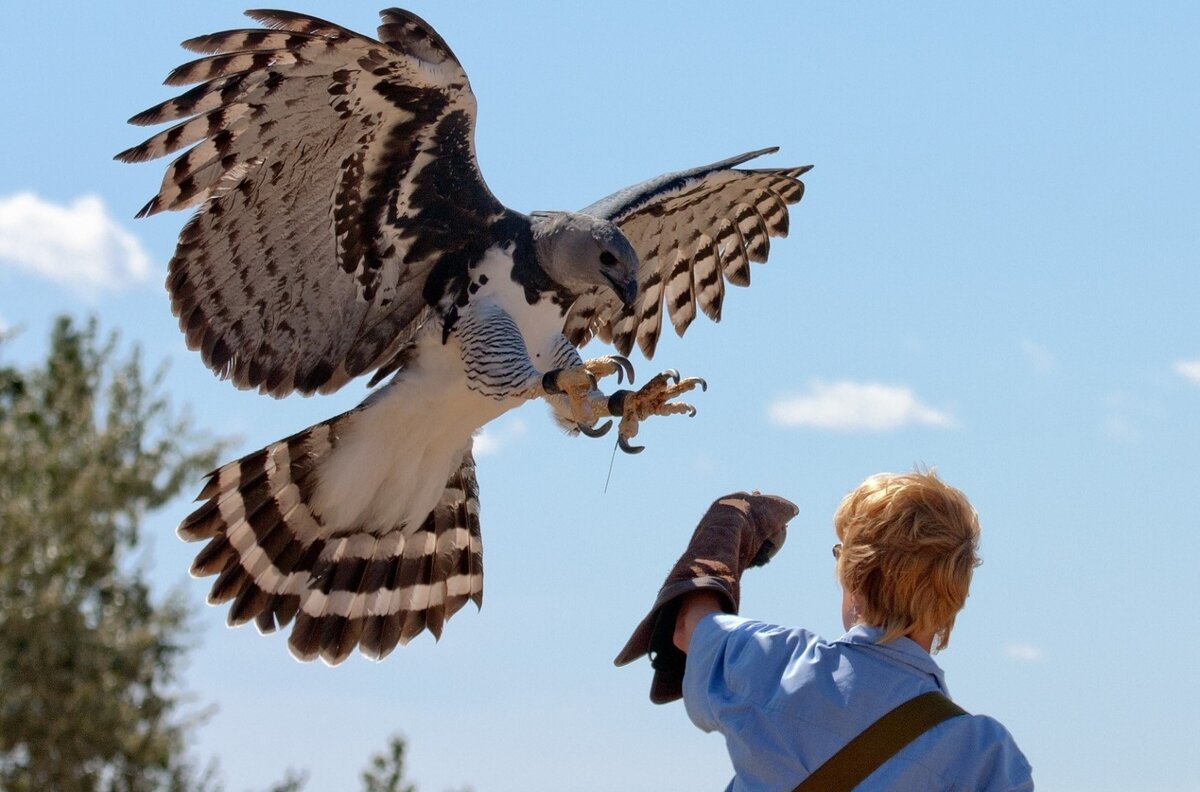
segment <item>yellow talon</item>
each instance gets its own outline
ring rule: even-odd
[[[628,441],[638,433],[638,423],[653,415],[663,416],[685,414],[692,418],[697,412],[694,406],[684,402],[671,402],[670,400],[697,387],[706,390],[706,382],[699,378],[681,379],[679,373],[673,370],[667,370],[656,376],[636,392],[627,393],[621,404],[622,419],[619,426],[618,446],[627,453],[640,453],[645,447],[631,445]]]
[[[619,383],[623,383],[626,377],[632,383],[635,371],[629,360],[622,356],[614,355],[591,359],[578,366],[548,372],[543,378],[543,388],[547,393],[566,395],[569,401],[573,419],[582,432],[591,436],[601,436],[608,428],[589,431],[599,419],[609,414],[606,409],[607,401],[598,390],[598,379],[616,374]]]

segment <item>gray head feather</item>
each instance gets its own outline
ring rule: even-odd
[[[530,216],[535,247],[539,262],[551,279],[578,296],[596,287],[607,287],[627,306],[636,298],[639,260],[635,250],[618,226],[607,220],[588,215],[568,212],[535,212]]]

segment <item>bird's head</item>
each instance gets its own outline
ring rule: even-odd
[[[581,294],[596,286],[610,288],[623,305],[631,306],[637,295],[637,277],[639,261],[636,251],[616,224],[604,219],[582,214],[566,212],[536,212],[531,215],[532,230],[539,263],[551,279],[574,294]]]

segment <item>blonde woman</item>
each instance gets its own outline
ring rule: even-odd
[[[830,642],[805,629],[777,626],[737,617],[742,571],[765,562],[782,546],[788,521],[799,511],[789,500],[739,492],[717,500],[699,524],[689,546],[665,582],[653,607],[616,660],[620,666],[650,652],[655,670],[650,699],[660,704],[683,697],[689,716],[700,729],[723,733],[736,774],[727,790],[1032,790],[1030,766],[1006,729],[990,716],[967,714],[950,701],[943,674],[931,655],[948,645],[957,614],[965,604],[974,568],[978,565],[979,522],[966,496],[929,472],[874,475],[845,497],[836,513],[834,557],[843,592],[842,615],[847,634]]]

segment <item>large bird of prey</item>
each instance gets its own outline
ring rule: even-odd
[[[460,63],[440,35],[411,12],[384,10],[378,41],[317,18],[281,11],[247,12],[266,27],[203,35],[182,45],[205,55],[172,71],[167,85],[199,85],[130,119],[133,124],[177,123],[116,157],[136,163],[187,149],[168,168],[160,190],[139,214],[199,207],[180,235],[166,283],[186,341],[220,377],[273,396],[333,392],[359,374],[390,379],[355,408],[217,469],[197,499],[204,502],[178,529],[184,540],[207,542],[191,566],[195,576],[216,575],[208,601],[230,604],[230,625],[254,621],[263,633],[294,623],[288,645],[297,658],[337,664],[355,649],[378,660],[426,628],[439,637],[445,621],[468,601],[482,602],[482,557],[472,435],[486,423],[530,399],[543,398],[566,429],[598,436],[619,419],[619,444],[629,452],[640,419],[695,411],[675,398],[703,382],[666,371],[636,391],[600,392],[599,378],[634,374],[626,358],[635,342],[649,359],[659,337],[663,305],[680,335],[700,310],[719,320],[726,283],[748,285],[750,261],[766,261],[769,237],[787,234],[788,210],[803,195],[802,168],[751,170],[734,167],[772,148],[649,180],[574,212],[515,213],[495,199],[478,172],[474,143],[476,101]],[[622,353],[583,362],[576,348],[596,335]]]

